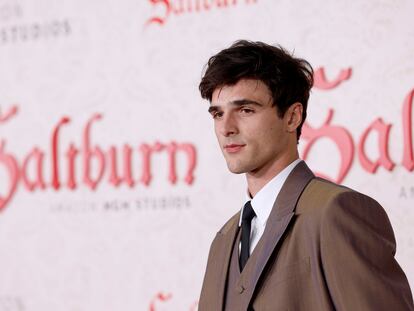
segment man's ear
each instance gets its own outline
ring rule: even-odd
[[[287,131],[291,133],[296,131],[297,127],[298,128],[302,121],[303,105],[299,102],[295,102],[294,104],[290,106],[286,112],[286,121]]]

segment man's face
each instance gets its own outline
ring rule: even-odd
[[[214,90],[209,111],[214,118],[215,133],[229,169],[232,173],[246,173],[257,174],[264,173],[270,168],[275,166],[276,162],[288,152],[289,141],[292,137],[286,129],[286,118],[279,118],[276,107],[272,105],[272,98],[269,88],[260,80],[242,79],[236,85],[220,87]]]

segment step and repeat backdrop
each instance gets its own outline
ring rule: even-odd
[[[129,311],[196,310],[210,243],[216,232],[244,203],[246,184],[243,176],[229,173],[217,145],[207,103],[199,98],[198,87],[204,65],[210,56],[239,39],[247,39],[281,45],[311,63],[315,69],[315,82],[308,109],[308,117],[299,147],[301,156],[317,174],[372,196],[383,205],[393,225],[397,242],[397,259],[414,287],[414,149],[413,145],[414,49],[414,1],[370,1],[200,0],[104,0],[98,1],[0,0],[0,311],[47,310],[77,311],[86,310],[120,310]]]

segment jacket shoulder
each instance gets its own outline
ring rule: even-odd
[[[227,232],[228,230],[235,225],[239,225],[238,224],[240,217],[240,211],[239,211],[233,215],[220,229],[218,232],[222,234],[228,233]]]
[[[304,190],[297,204],[297,213],[301,213],[318,210],[320,212],[324,212],[332,206],[336,202],[351,199],[353,200],[357,198],[360,200],[371,203],[378,206],[380,204],[370,197],[346,186],[340,185],[322,178],[317,177],[312,179]]]

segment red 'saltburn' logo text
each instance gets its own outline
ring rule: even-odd
[[[176,160],[176,153],[181,152],[186,155],[187,163],[187,170],[184,177],[185,183],[192,185],[194,178],[193,174],[196,164],[196,150],[193,144],[172,142],[166,143],[156,142],[152,144],[142,143],[136,149],[127,143],[123,145],[122,152],[115,146],[111,145],[108,150],[104,150],[98,145],[91,145],[91,131],[92,125],[102,119],[102,114],[95,114],[87,122],[83,131],[82,147],[77,147],[72,141],[65,150],[63,159],[59,157],[60,144],[59,139],[61,129],[71,121],[69,117],[62,117],[53,130],[51,135],[49,164],[44,161],[46,152],[38,147],[33,147],[29,153],[24,157],[21,164],[13,154],[6,151],[6,139],[0,140],[0,164],[6,168],[9,178],[5,197],[0,194],[0,212],[9,203],[16,191],[20,181],[29,192],[38,189],[43,190],[50,187],[57,191],[63,187],[73,190],[79,186],[76,174],[79,170],[75,161],[80,156],[82,163],[82,183],[94,191],[102,181],[106,171],[109,177],[108,181],[111,186],[118,187],[122,182],[132,188],[138,181],[147,187],[150,183],[152,178],[151,169],[151,159],[154,153],[165,153],[169,166],[168,179],[171,184],[177,183]],[[132,167],[133,156],[137,152],[141,157],[140,180],[134,179]],[[8,112],[0,116],[0,124],[8,121],[17,114],[18,110],[17,106],[13,106]],[[44,171],[44,164],[50,165],[51,171],[50,182],[46,182]],[[62,181],[61,174],[64,169],[67,177]],[[123,168],[119,173],[119,166]]]
[[[331,124],[334,114],[334,109],[329,109],[322,125],[318,128],[314,128],[305,122],[302,129],[302,136],[306,141],[302,156],[304,160],[307,158],[311,149],[320,138],[326,138],[332,141],[337,147],[340,157],[339,173],[333,178],[322,173],[316,174],[336,182],[341,183],[347,175],[353,163],[355,154],[355,144],[357,147],[357,153],[359,161],[363,169],[369,173],[374,174],[380,166],[391,172],[396,164],[390,157],[388,150],[389,146],[390,133],[392,124],[386,123],[379,117],[372,121],[360,136],[356,145],[351,134],[345,127]],[[413,144],[412,137],[412,111],[414,92],[413,88],[406,96],[403,103],[402,115],[403,133],[403,154],[401,164],[410,172],[414,170]],[[341,71],[336,79],[332,81],[327,81],[323,67],[315,71],[314,80],[314,87],[323,90],[329,90],[338,87],[342,82],[351,78],[352,70],[349,68]],[[378,137],[378,155],[376,159],[370,159],[365,150],[367,137],[375,132]]]
[[[204,11],[209,11],[213,9],[224,9],[237,6],[243,3],[246,4],[252,4],[257,2],[259,0],[148,0],[152,7],[153,11],[157,11],[157,13],[149,18],[146,22],[145,25],[155,24],[164,25],[171,15],[179,16],[183,14],[196,13]]]

